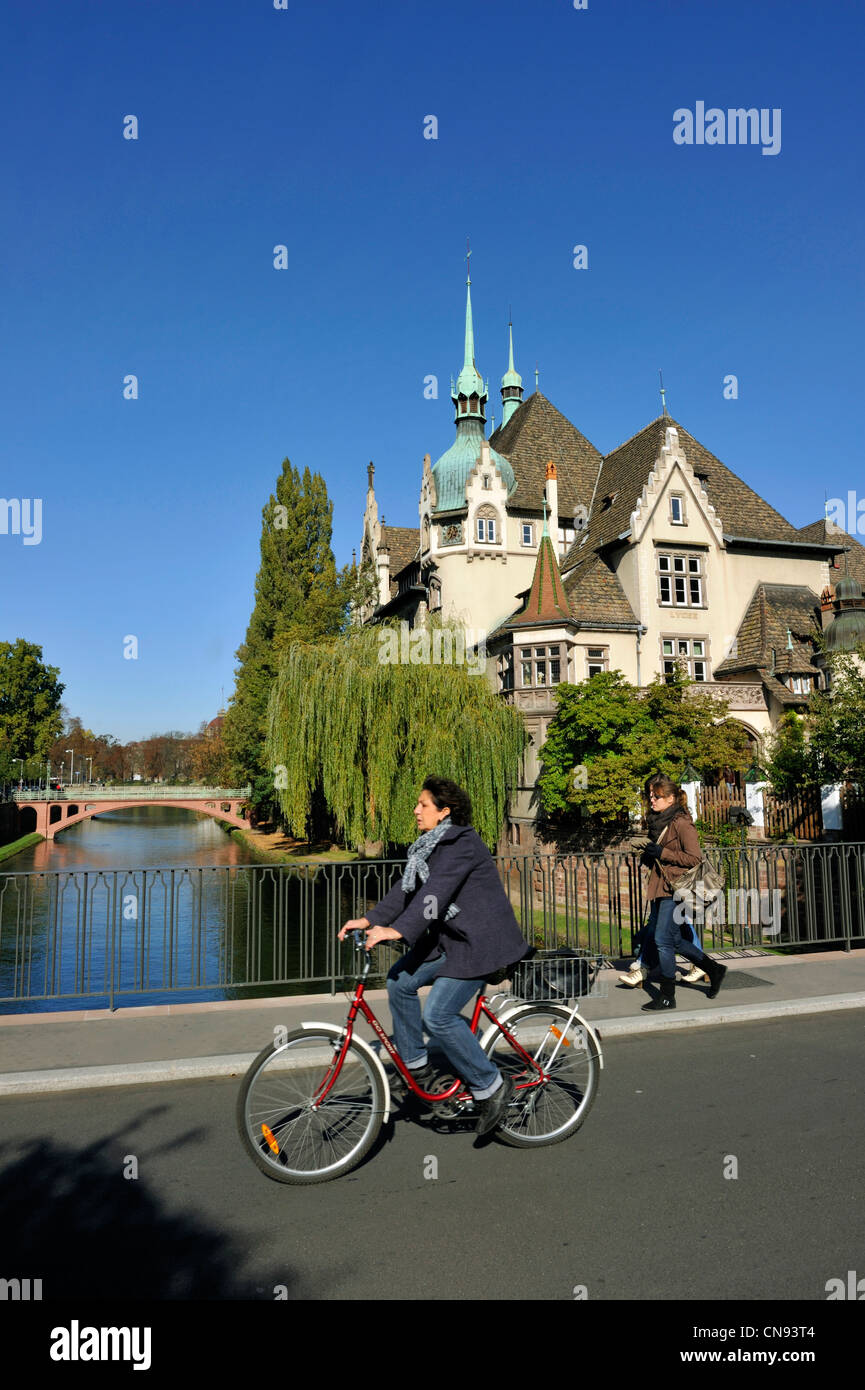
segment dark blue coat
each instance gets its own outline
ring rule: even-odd
[[[417,964],[438,957],[442,948],[448,961],[443,976],[460,979],[482,978],[522,958],[530,949],[519,927],[490,852],[471,826],[450,825],[428,858],[428,880],[422,884],[418,875],[414,891],[405,894],[399,881],[377,905],[364,914],[371,925],[392,926],[414,948]],[[445,922],[445,913],[452,902],[459,908],[459,914]]]

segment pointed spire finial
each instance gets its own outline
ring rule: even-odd
[[[538,384],[539,378],[539,374],[538,365],[536,361],[535,375],[536,393],[539,388]]]
[[[663,411],[663,415],[666,419],[668,415],[666,404],[665,395],[665,389],[663,383],[662,371],[659,368],[660,394],[662,399]]]

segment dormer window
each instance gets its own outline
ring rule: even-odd
[[[612,493],[607,495],[602,499],[600,509],[602,512],[610,509],[618,493]]]

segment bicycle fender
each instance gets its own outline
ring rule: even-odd
[[[352,1037],[353,1043],[359,1047],[378,1072],[383,1087],[384,1101],[383,1123],[387,1123],[390,1115],[391,1099],[390,1089],[386,1071],[379,1057],[370,1045],[354,1031]],[[303,1030],[324,1031],[335,1038],[342,1038],[346,1034],[343,1026],[332,1023],[306,1021],[299,1025]]]
[[[603,1055],[599,1033],[582,1015],[576,1014],[574,1021],[592,1039],[597,1053],[600,1069],[604,1069]],[[523,1011],[530,1012],[537,1012],[537,1008],[534,1004],[522,1003],[514,1007],[506,1010],[499,1016],[502,1024],[507,1025],[510,1020],[515,1020]],[[485,1048],[488,1040],[500,1031],[496,1026],[491,1024],[484,1034],[481,1040],[481,1046]]]

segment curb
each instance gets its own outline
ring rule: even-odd
[[[138,1063],[80,1067],[0,1074],[0,1097],[201,1079],[214,1079],[243,1075],[258,1053],[250,1053]],[[865,991],[831,996],[805,998],[764,1005],[745,1005],[655,1016],[588,1020],[604,1041],[614,1038],[690,1028],[765,1021],[771,1019],[865,1008]]]

